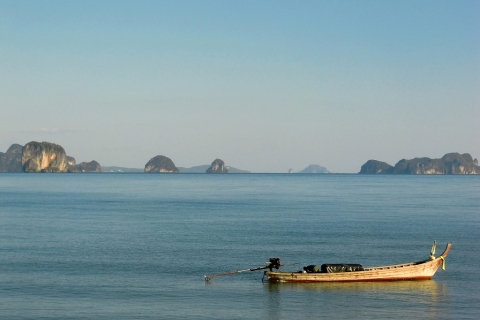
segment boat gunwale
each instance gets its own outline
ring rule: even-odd
[[[451,243],[447,243],[446,247],[443,253],[439,256],[433,259],[429,259],[423,260],[416,262],[411,262],[400,264],[381,266],[369,267],[364,269],[364,271],[379,270],[395,268],[402,267],[411,266],[415,266],[434,261],[438,259],[443,259],[447,256],[451,246]]]

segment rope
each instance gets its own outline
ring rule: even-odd
[[[442,270],[445,270],[445,258],[442,256],[439,257],[442,259]]]

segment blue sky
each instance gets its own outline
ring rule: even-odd
[[[101,164],[143,168],[149,159],[158,154],[170,157],[176,165],[186,167],[210,163],[216,158],[222,158],[227,165],[256,172],[287,172],[289,168],[300,170],[311,164],[319,164],[334,172],[358,172],[365,161],[375,159],[394,164],[401,159],[425,156],[435,158],[450,152],[470,153],[480,159],[480,1],[91,1],[38,1],[0,1],[0,151],[4,151],[13,143],[24,144],[32,140],[59,143],[78,162],[96,160]]]

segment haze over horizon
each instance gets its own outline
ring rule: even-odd
[[[303,1],[299,2],[277,1],[140,1],[1,1],[0,7],[0,152],[5,152],[12,143],[25,144],[30,141],[46,141],[59,144],[78,162],[96,160],[103,166],[142,168],[149,159],[157,155],[164,155],[172,159],[178,168],[209,164],[216,158],[224,160],[226,165],[253,172],[287,172],[289,168],[299,171],[311,164],[322,165],[332,172],[355,174],[368,159],[376,159],[393,165],[402,158],[426,157],[439,158],[450,152],[468,153],[480,159],[479,119],[480,110],[480,1]]]

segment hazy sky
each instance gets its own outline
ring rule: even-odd
[[[334,172],[358,172],[362,164],[372,158],[393,164],[402,158],[427,157],[438,158],[449,152],[469,153],[480,159],[480,1],[226,1],[36,1],[2,0],[0,4],[0,151],[4,152],[13,143],[25,144],[31,140],[59,143],[77,162],[96,160],[101,164],[143,168],[146,162],[155,155],[169,156],[177,166],[189,167],[209,163],[220,157],[227,165],[255,172],[287,172],[289,168],[300,170],[311,164],[319,164]]]

